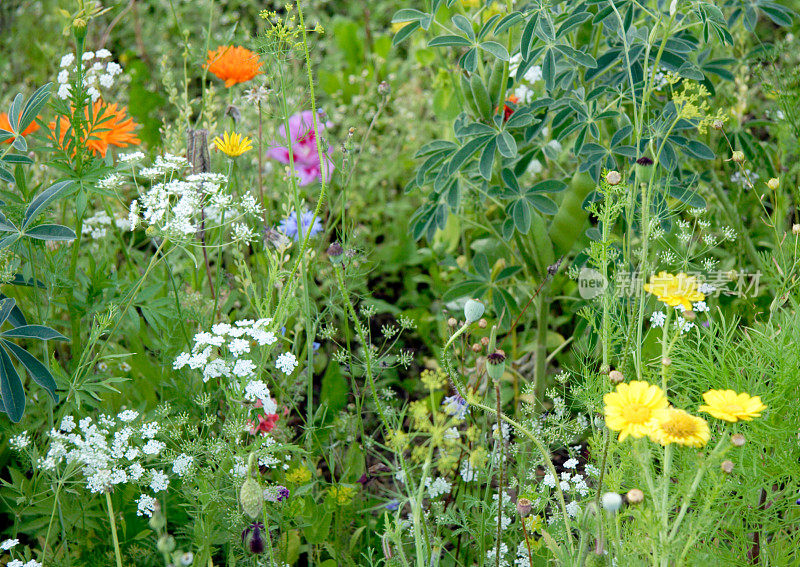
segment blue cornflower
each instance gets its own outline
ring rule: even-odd
[[[392,511],[397,510],[399,506],[399,502],[396,500],[390,500],[385,506],[386,509]]]
[[[466,400],[458,394],[454,394],[453,396],[446,397],[442,402],[446,414],[461,420],[465,419],[468,412],[468,405]]]
[[[315,219],[312,211],[305,209],[301,216],[302,239],[304,239],[308,231],[312,237],[320,233],[323,229],[322,224],[319,218]],[[287,218],[280,221],[277,228],[287,236],[295,240],[299,240],[298,235],[297,216],[296,211],[292,211]]]

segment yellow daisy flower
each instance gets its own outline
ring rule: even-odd
[[[686,275],[685,273],[679,273],[675,275],[663,271],[656,275],[650,277],[650,283],[644,285],[644,290],[657,296],[657,299],[669,306],[674,307],[681,304],[688,311],[692,311],[692,302],[704,301],[705,295],[698,291],[698,283],[695,277]]]
[[[707,405],[701,405],[699,410],[709,414],[716,418],[730,422],[736,422],[740,420],[750,421],[755,417],[760,417],[762,412],[767,406],[763,404],[759,396],[752,397],[746,393],[737,394],[734,390],[711,390],[702,395]]]
[[[631,381],[633,382],[619,384],[615,392],[609,393],[604,396],[606,426],[611,430],[620,432],[619,440],[623,441],[629,436],[640,438],[648,434],[650,430],[650,423],[656,410],[668,408],[667,398],[661,388],[643,381]]]
[[[670,407],[666,409],[661,409],[654,412],[649,435],[652,440],[665,446],[674,443],[681,445],[698,448],[706,445],[710,437],[709,427],[706,421],[700,417],[694,416],[681,409]]]
[[[236,133],[231,133],[226,132],[221,139],[218,135],[212,142],[220,152],[221,151],[232,158],[237,157],[250,150],[253,148],[250,138],[241,135]]]

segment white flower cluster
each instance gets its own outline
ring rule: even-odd
[[[83,84],[87,93],[91,98],[92,102],[96,102],[101,96],[101,88],[110,89],[114,84],[115,78],[122,73],[122,67],[111,59],[112,53],[106,49],[101,49],[96,52],[87,51],[82,54]],[[57,97],[63,100],[68,99],[71,93],[71,75],[77,72],[74,54],[68,53],[62,57],[60,65],[61,69],[57,77],[58,86]]]
[[[116,215],[113,219],[104,211],[100,211],[85,219],[82,229],[82,234],[96,240],[104,238],[107,234],[109,228],[114,224],[122,231],[126,231],[130,230],[130,223],[128,218]]]
[[[157,157],[153,165],[139,169],[139,175],[159,181],[141,192],[139,198],[131,202],[128,221],[132,230],[142,223],[148,227],[155,227],[172,238],[186,240],[202,229],[208,230],[231,224],[233,239],[238,242],[249,242],[257,237],[256,232],[241,220],[248,215],[261,215],[261,207],[250,192],[236,198],[228,190],[227,176],[216,173],[201,173],[189,175],[183,180],[179,175],[189,164],[183,157],[166,154]],[[120,174],[113,174],[100,183],[118,181]]]
[[[185,367],[202,372],[204,383],[211,379],[222,378],[232,379],[231,385],[239,391],[247,401],[261,402],[267,414],[276,413],[277,407],[270,395],[268,387],[263,381],[256,379],[257,366],[254,360],[257,356],[256,352],[251,352],[254,346],[265,346],[274,344],[278,339],[274,332],[265,329],[273,319],[265,318],[257,320],[240,320],[232,324],[220,323],[213,325],[210,332],[198,332],[194,337],[194,344],[191,351],[182,353],[174,360],[173,368],[177,370]],[[279,354],[274,367],[288,375],[297,367],[297,359],[291,352]]]
[[[518,104],[527,104],[531,102],[534,97],[535,93],[529,86],[543,79],[542,70],[540,66],[534,65],[527,70],[522,78],[515,87],[514,94],[518,99]],[[518,53],[511,57],[509,64],[509,75],[515,78],[519,67],[522,63],[522,55]]]
[[[447,481],[444,477],[438,477],[432,481],[428,476],[425,480],[425,485],[428,490],[428,494],[429,498],[434,499],[442,495],[450,493],[451,487],[451,483]]]
[[[165,443],[156,439],[160,426],[155,422],[134,423],[141,418],[136,410],[124,410],[115,417],[102,415],[95,421],[90,417],[83,418],[76,425],[74,416],[63,417],[59,428],[50,431],[51,442],[46,456],[39,459],[38,466],[45,470],[54,470],[61,462],[81,464],[87,487],[93,493],[105,492],[116,485],[130,483],[143,484],[147,482],[156,493],[166,489],[170,481],[162,470],[147,470],[143,464],[161,455],[165,448]],[[184,471],[191,466],[191,461],[183,466]]]

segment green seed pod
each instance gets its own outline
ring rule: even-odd
[[[469,79],[462,73],[460,76],[460,88],[463,99],[465,101],[470,112],[474,117],[478,117],[479,113],[478,109],[472,96]]]
[[[464,309],[464,313],[467,324],[471,324],[471,323],[480,319],[483,314],[485,310],[484,304],[476,300],[472,299],[468,299],[465,304]]]
[[[486,367],[487,373],[493,381],[499,381],[502,377],[505,371],[506,358],[505,353],[501,350],[497,350],[489,355],[488,354]]]
[[[243,484],[240,490],[239,499],[240,503],[245,514],[254,519],[260,515],[262,510],[264,498],[263,491],[259,483],[255,479],[248,477]]]
[[[530,233],[538,260],[540,264],[539,269],[543,271],[555,261],[555,257],[551,237],[548,233],[547,224],[543,216],[537,211],[532,211],[531,218],[531,228]]]
[[[562,255],[570,251],[582,232],[583,226],[589,215],[582,208],[583,201],[589,193],[597,187],[594,181],[587,173],[576,173],[571,180],[570,186],[564,196],[558,211],[554,217],[550,226],[549,235],[557,254]]]
[[[502,85],[503,72],[504,68],[504,63],[501,59],[496,59],[490,75],[488,89],[491,100],[492,108],[499,108],[503,100],[503,96],[506,90],[506,85]]]
[[[175,540],[173,536],[167,534],[162,536],[157,543],[157,548],[161,554],[170,554],[175,549],[176,545]]]
[[[477,108],[479,112],[480,117],[487,121],[491,120],[493,113],[493,108],[489,94],[485,84],[478,73],[473,73],[470,78],[470,89]]]

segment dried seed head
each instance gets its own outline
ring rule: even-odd
[[[694,321],[696,318],[696,313],[692,310],[684,310],[682,314],[683,318],[688,321]]]
[[[644,494],[642,490],[636,488],[630,490],[626,495],[626,499],[629,504],[635,505],[643,502],[644,498]]]
[[[800,235],[800,224],[793,224],[792,229],[793,234],[796,235]]]
[[[472,351],[476,353],[480,352],[482,349],[482,344],[480,343],[474,343],[471,347]]]
[[[616,385],[622,383],[624,380],[624,376],[621,371],[615,369],[611,371],[608,375],[611,382]]]
[[[739,447],[743,446],[745,444],[746,440],[743,434],[734,434],[731,438],[731,442],[734,446]]]
[[[667,357],[663,357],[661,361],[662,365],[666,366],[670,366],[672,363],[672,362],[671,358]]]
[[[480,341],[483,346],[488,346],[490,341],[490,338],[488,337],[482,337]]]
[[[616,186],[620,183],[622,179],[621,174],[617,171],[614,170],[607,172],[605,179],[608,184],[612,186]]]
[[[721,469],[724,473],[729,474],[733,471],[734,467],[734,463],[733,462],[729,460],[725,460],[720,465]]]
[[[736,150],[738,151],[734,151],[732,155],[731,160],[737,163],[742,163],[745,161],[745,157],[744,152]]]
[[[447,323],[449,327],[456,327],[458,323],[458,322],[454,317],[453,319],[452,317],[448,319]]]
[[[478,326],[483,329],[485,329],[488,325],[488,323],[486,319],[485,318],[481,318],[478,323]]]
[[[717,119],[712,122],[712,127],[717,130],[722,130],[724,126],[724,122],[721,120]]]
[[[780,184],[780,182],[778,178],[772,178],[767,182],[767,186],[773,191],[778,189]]]

